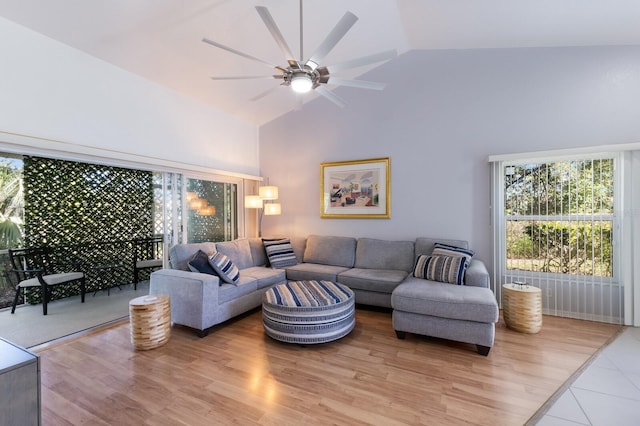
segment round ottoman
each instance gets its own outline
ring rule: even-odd
[[[155,295],[143,296],[130,300],[129,307],[131,334],[131,342],[134,348],[138,350],[147,350],[155,348],[165,344],[170,339],[171,323],[170,297],[167,295],[159,294]]]
[[[324,343],[338,339],[348,334],[355,327],[355,304],[354,293],[346,286],[329,281],[294,281],[274,286],[265,292],[263,299],[263,321],[265,333],[269,336],[277,340],[290,343],[307,344]]]

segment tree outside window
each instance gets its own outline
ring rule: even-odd
[[[506,232],[507,269],[578,275],[589,275],[607,277],[613,277],[612,233],[614,216],[614,168],[613,159],[588,159],[583,160],[511,165],[505,168],[505,208]]]

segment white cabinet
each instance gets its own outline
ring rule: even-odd
[[[40,368],[39,357],[35,354],[10,342],[0,338],[0,425],[7,426],[21,426],[40,425],[41,421],[40,398]]]

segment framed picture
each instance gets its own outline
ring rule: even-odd
[[[390,158],[381,158],[351,161],[321,163],[321,177],[320,181],[321,189],[321,218],[390,218]]]

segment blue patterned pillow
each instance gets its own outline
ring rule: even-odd
[[[285,238],[286,239],[262,239],[263,244],[271,267],[276,268],[284,268],[284,267],[296,265],[298,262],[292,247],[290,240]]]
[[[414,277],[430,280],[460,285],[465,284],[463,283],[465,268],[465,260],[463,256],[445,256],[421,255],[417,259],[413,274]]]
[[[224,281],[231,284],[235,284],[238,280],[240,276],[239,270],[233,263],[229,257],[219,252],[209,257],[209,263],[215,271],[220,278]]]
[[[209,263],[209,257],[203,250],[199,250],[189,259],[188,264],[189,269],[193,272],[206,273],[206,274],[217,275],[215,271]]]
[[[465,268],[470,264],[471,259],[475,253],[473,250],[463,248],[444,244],[440,243],[436,243],[433,250],[432,255],[457,256],[463,256],[465,259]]]

